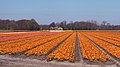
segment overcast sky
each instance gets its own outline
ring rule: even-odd
[[[48,24],[54,21],[55,22],[59,22],[64,20],[69,21],[74,21],[91,20],[95,20],[99,22],[102,22],[104,20],[112,24],[120,24],[120,0],[0,0],[0,19],[9,19],[13,20],[28,19],[34,18],[40,24]]]

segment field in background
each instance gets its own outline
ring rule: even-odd
[[[53,62],[70,63],[74,64],[76,63],[84,65],[105,65],[103,66],[112,65],[120,65],[120,32],[118,31],[76,31],[66,31],[68,30],[60,32],[52,31],[53,32],[46,31],[38,32],[40,31],[34,32],[18,32],[0,33],[0,53],[2,56],[9,55],[13,57],[26,58],[37,59],[41,61],[51,62],[55,61]],[[2,63],[1,64],[2,66]]]

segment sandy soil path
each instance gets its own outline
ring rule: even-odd
[[[8,55],[0,55],[0,67],[119,67],[116,65],[87,65],[89,64],[85,65],[87,64],[82,64],[79,62],[80,63],[76,63],[62,62],[58,62],[54,61],[50,62],[42,61],[35,59],[24,58],[20,58],[12,57]]]

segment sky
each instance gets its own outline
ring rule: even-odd
[[[120,25],[120,0],[0,0],[0,19],[20,20],[23,19],[30,19],[34,18],[39,24],[50,24],[52,22],[60,22],[65,20],[69,22],[70,21],[80,21],[95,20],[99,23],[101,23],[103,21],[107,21],[108,23],[115,24],[115,25],[118,24]]]

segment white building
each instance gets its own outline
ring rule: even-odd
[[[63,32],[63,28],[61,27],[51,27],[50,30],[50,32]]]

